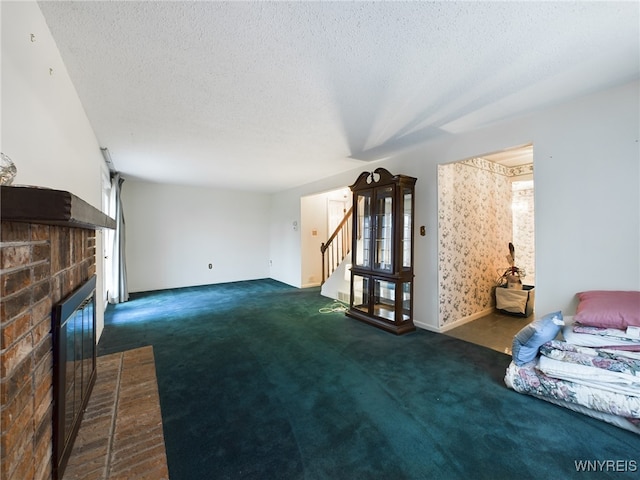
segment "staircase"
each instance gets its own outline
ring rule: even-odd
[[[351,257],[352,235],[352,207],[345,214],[343,218],[339,224],[326,242],[321,245],[322,261],[322,281],[321,294],[326,297],[348,304],[350,301],[350,277]]]
[[[346,212],[344,217],[326,242],[321,244],[322,264],[322,285],[329,278],[340,265],[351,250],[352,236],[352,218],[353,206]]]

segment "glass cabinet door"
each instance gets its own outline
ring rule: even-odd
[[[383,319],[393,322],[403,322],[411,319],[411,282],[398,282],[389,280],[379,279],[374,279],[373,314]]]
[[[352,304],[352,308],[356,309],[368,314],[370,302],[369,295],[369,277],[357,275],[353,275],[352,282],[352,290],[351,294]]]
[[[403,282],[401,285],[402,300],[401,303],[402,305],[401,320],[404,321],[410,320],[412,316],[412,307],[411,296],[412,286],[411,282]]]
[[[396,318],[395,308],[396,302],[395,296],[396,294],[396,286],[395,282],[382,279],[375,279],[374,284],[374,303],[373,307],[375,315],[388,321],[395,322]]]
[[[413,205],[412,190],[404,187],[402,201],[403,201],[402,210],[402,231],[401,236],[402,248],[401,252],[402,258],[401,262],[402,268],[406,270],[412,268],[412,218],[413,214],[412,209]]]
[[[371,249],[372,224],[371,201],[371,191],[359,193],[356,197],[356,208],[355,243],[354,248],[355,254],[354,259],[354,263],[357,267],[370,268],[371,262]]]
[[[376,190],[376,205],[375,214],[376,218],[375,233],[374,258],[374,269],[382,271],[391,272],[393,268],[393,187],[384,187]]]

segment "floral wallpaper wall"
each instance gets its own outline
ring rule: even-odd
[[[495,304],[493,290],[499,271],[509,266],[505,257],[508,253],[508,243],[512,241],[512,229],[513,221],[511,203],[512,198],[510,173],[508,168],[480,158],[475,158],[462,162],[439,166],[438,171],[439,289],[439,326],[441,327],[489,308]]]

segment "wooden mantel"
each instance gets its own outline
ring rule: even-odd
[[[46,188],[25,186],[0,186],[0,220],[7,221],[33,223],[92,229],[105,228],[115,229],[116,221],[110,217],[70,192]]]

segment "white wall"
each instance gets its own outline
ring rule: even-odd
[[[592,289],[626,289],[640,290],[640,211],[639,82],[591,97],[587,101],[575,103],[556,110],[553,116],[541,117],[534,123],[542,141],[534,141],[535,188],[536,282],[541,288],[536,287],[536,303],[541,295],[547,311],[555,305],[566,309],[571,293]],[[554,128],[561,124],[567,128]]]
[[[324,194],[303,197],[301,200],[301,218],[300,225],[301,247],[301,283],[302,287],[320,286],[322,280],[322,255],[320,250],[321,244],[327,240],[329,233],[327,229],[327,208],[328,196]]]
[[[144,291],[263,278],[269,277],[268,253],[269,211],[269,198],[267,194],[162,184],[125,180],[122,189],[123,209],[126,225],[126,250],[127,272],[130,292]],[[212,269],[207,268],[209,263],[213,265]]]
[[[273,195],[270,200],[271,204],[269,227],[269,253],[270,277],[296,287],[301,287],[301,261],[302,255],[300,229],[293,230],[293,222],[301,223],[301,204],[300,199],[302,195],[296,189],[280,195]]]
[[[35,2],[1,2],[2,67],[1,92],[1,151],[11,157],[19,170],[13,185],[32,185],[69,191],[101,211],[101,170],[104,165],[100,147],[39,8]],[[103,292],[103,255],[97,254],[97,292]],[[104,321],[102,304],[97,310],[98,337],[102,331]],[[102,252],[102,232],[98,230],[96,252]]]
[[[571,315],[576,309],[575,293],[587,289],[640,289],[640,213],[639,82],[635,82],[575,100],[562,106],[543,110],[525,117],[506,121],[468,134],[452,136],[432,142],[384,161],[364,163],[351,171],[275,195],[272,203],[271,256],[274,264],[291,262],[286,268],[272,269],[272,277],[294,285],[300,268],[293,259],[300,258],[299,234],[278,228],[299,212],[298,199],[302,196],[351,184],[360,172],[383,166],[393,172],[416,176],[416,231],[424,224],[428,235],[415,237],[415,320],[422,327],[438,331],[437,198],[437,165],[482,155],[517,146],[534,143],[536,262],[536,311],[540,314],[559,308]]]

